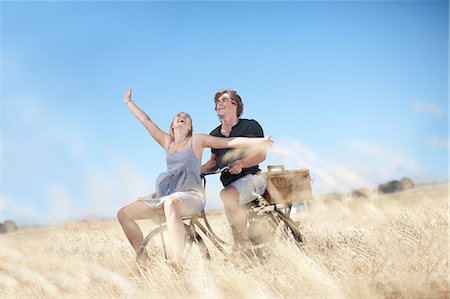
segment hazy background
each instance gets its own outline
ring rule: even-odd
[[[207,134],[219,124],[214,108],[213,97],[218,88],[236,89],[244,101],[244,117],[258,120],[267,134],[272,132],[276,147],[261,166],[284,163],[287,169],[310,168],[314,193],[345,192],[362,186],[374,187],[383,182],[408,176],[418,183],[448,181],[448,18],[449,12],[448,1],[380,1],[214,2],[1,2],[1,220],[12,219],[20,225],[49,224],[95,217],[113,218],[120,207],[154,191],[154,183],[158,174],[165,170],[165,156],[163,151],[122,103],[122,95],[127,88],[132,87],[134,100],[165,131],[176,112],[185,111],[193,116],[194,132]],[[209,185],[208,209],[221,208],[218,179],[212,178]],[[205,150],[203,162],[209,157],[209,150]]]

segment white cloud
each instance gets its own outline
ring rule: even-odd
[[[450,151],[450,140],[449,142],[448,138],[442,138],[434,137],[430,139],[430,144],[435,147],[444,149],[448,151]]]
[[[380,182],[395,179],[406,175],[409,176],[416,176],[420,174],[420,169],[416,162],[411,159],[404,153],[397,153],[388,149],[372,143],[363,141],[353,141],[349,143],[349,149],[354,152],[351,154],[357,154],[366,161],[366,168],[370,168],[369,172],[373,178]]]
[[[334,192],[348,192],[354,189],[364,187],[374,188],[379,184],[394,179],[399,179],[404,176],[413,176],[419,174],[420,170],[416,163],[402,154],[393,152],[380,146],[360,141],[354,141],[349,144],[346,156],[330,158],[321,154],[296,140],[288,139],[278,141],[272,152],[287,169],[300,169],[304,168],[309,169],[313,182],[313,192],[317,193]]]
[[[118,208],[135,200],[137,196],[142,196],[147,188],[153,188],[146,177],[120,153],[112,154],[109,148],[102,148],[88,141],[86,133],[76,124],[65,118],[65,114],[56,106],[45,105],[38,99],[31,97],[18,97],[9,101],[8,110],[16,111],[15,116],[5,120],[7,132],[4,145],[8,156],[8,172],[3,169],[3,173],[24,173],[21,177],[8,177],[8,181],[18,185],[17,180],[22,182],[33,181],[33,175],[41,169],[49,170],[60,175],[45,177],[44,171],[39,179],[42,185],[27,186],[34,196],[26,198],[21,194],[21,190],[9,190],[10,185],[4,186],[8,196],[2,196],[2,217],[14,220],[18,225],[53,224],[95,217],[110,218],[114,217]],[[96,147],[94,153],[105,153],[99,157],[91,154],[92,147]],[[28,108],[20,109],[21,105]]]
[[[23,199],[19,198],[13,198],[9,196],[2,194],[0,199],[1,221],[10,220],[15,221],[19,225],[33,225],[41,222],[40,220],[42,217],[42,213],[40,213],[38,209],[30,205],[30,203]]]
[[[318,193],[329,192],[347,192],[355,188],[371,185],[371,181],[350,166],[330,159],[321,155],[297,140],[283,139],[277,143],[272,152],[276,156],[280,159],[287,169],[301,169],[305,168],[310,170],[310,173],[313,180],[313,191]]]
[[[63,222],[69,219],[74,219],[79,212],[78,204],[76,206],[76,199],[72,198],[62,185],[51,182],[49,185],[45,193],[45,200],[49,208],[47,212],[46,219],[47,224],[54,224]]]
[[[412,102],[411,106],[414,111],[422,114],[426,114],[430,115],[434,117],[440,117],[445,115],[446,114],[445,110],[438,106],[432,103],[428,102],[419,101],[416,101]]]
[[[109,218],[114,217],[119,208],[136,200],[138,196],[144,196],[151,192],[146,190],[153,189],[153,185],[148,184],[149,180],[143,175],[126,160],[117,157],[109,159],[110,165],[110,169],[103,169],[93,165],[85,165],[83,187],[83,196],[89,201],[84,207],[84,214],[86,218],[94,217]]]

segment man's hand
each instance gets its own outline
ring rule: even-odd
[[[232,174],[237,174],[241,173],[243,166],[241,160],[237,160],[229,164],[229,167],[228,172]]]
[[[212,171],[217,169],[217,166],[216,155],[212,153],[211,152],[211,156],[209,160],[201,166],[201,173],[206,173],[204,172]]]

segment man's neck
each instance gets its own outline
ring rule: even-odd
[[[239,118],[235,115],[230,115],[228,116],[223,116],[225,117],[221,118],[222,128],[225,128],[230,129],[234,126],[239,122]]]

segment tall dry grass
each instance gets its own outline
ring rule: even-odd
[[[162,258],[152,260],[145,268],[137,266],[130,246],[116,221],[68,224],[61,226],[42,229],[23,229],[13,233],[0,236],[0,298],[170,298],[177,297],[200,298],[267,298],[271,297],[298,298],[449,298],[448,274],[448,184],[426,186],[387,196],[381,196],[368,200],[358,200],[330,201],[320,200],[308,210],[295,215],[301,222],[302,230],[307,239],[307,244],[302,253],[289,244],[277,243],[272,253],[262,260],[246,261],[221,258],[216,252],[212,260],[205,260],[194,254],[190,256],[181,272],[173,271]],[[211,215],[213,225],[222,235],[229,234],[224,215]],[[141,222],[147,232],[152,224],[148,222]]]

